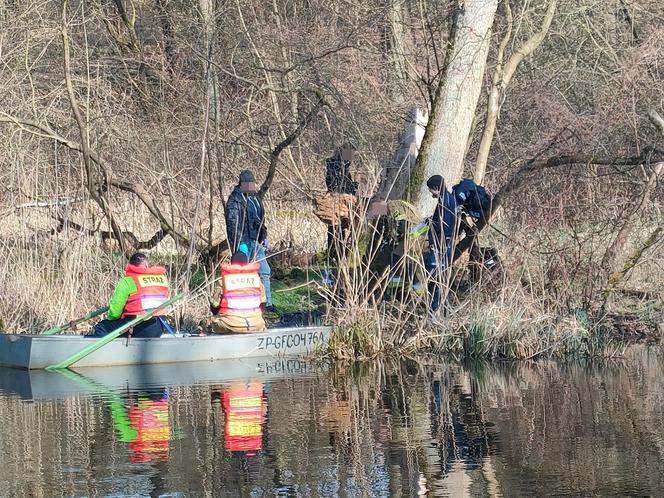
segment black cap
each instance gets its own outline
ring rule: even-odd
[[[233,254],[231,258],[231,263],[234,264],[240,264],[240,265],[249,263],[248,262],[248,255],[243,252],[238,250],[238,251]]]
[[[442,176],[440,175],[433,175],[427,180],[426,184],[428,188],[436,190],[440,190],[444,184],[444,180]]]
[[[252,171],[248,170],[243,170],[240,174],[239,178],[239,182],[242,183],[255,183],[256,181],[255,177]]]

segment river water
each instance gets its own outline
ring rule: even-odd
[[[264,360],[132,368],[86,369],[71,374],[0,370],[0,496],[8,496],[474,496],[664,496],[664,362],[660,350],[634,346],[622,360],[602,364],[541,362],[529,364],[380,363],[357,365],[343,369],[297,360]]]

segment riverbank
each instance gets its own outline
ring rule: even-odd
[[[327,355],[336,360],[367,359],[379,356],[432,354],[460,359],[493,359],[526,360],[545,357],[614,357],[622,355],[627,345],[637,343],[658,344],[664,331],[664,307],[661,299],[651,294],[617,293],[603,312],[590,312],[580,309],[566,315],[545,308],[544,303],[531,294],[516,291],[504,281],[498,287],[494,281],[490,289],[461,290],[462,284],[456,284],[456,306],[446,315],[429,315],[425,296],[415,296],[406,301],[394,295],[383,295],[381,300],[366,299],[362,302],[346,292],[344,301],[334,296],[339,289],[321,284],[322,267],[314,266],[305,268],[275,268],[273,279],[273,299],[278,313],[265,313],[268,326],[298,326],[326,323],[336,326]],[[173,316],[177,327],[185,331],[196,328],[201,319],[207,316],[207,293],[213,281],[200,267],[190,273],[190,285],[196,289],[184,308],[177,309]],[[38,332],[53,323],[32,322],[33,326],[7,332]],[[176,276],[186,274],[172,265],[171,270]],[[83,333],[88,329],[83,325],[71,333]],[[63,322],[76,317],[70,314]]]
[[[387,276],[378,277],[363,265],[343,270],[332,286],[322,285],[325,258],[314,253],[292,249],[273,257],[273,296],[278,312],[266,314],[267,324],[293,326],[322,322],[336,326],[336,332],[329,351],[330,357],[342,360],[374,358],[379,355],[431,353],[459,358],[524,359],[573,356],[606,357],[620,355],[626,344],[637,342],[657,342],[662,335],[663,311],[660,276],[649,269],[658,261],[636,267],[630,275],[630,291],[619,289],[606,296],[590,278],[573,277],[531,247],[528,258],[519,257],[520,252],[495,234],[484,242],[496,246],[501,257],[502,272],[485,274],[477,281],[471,280],[471,273],[463,263],[457,266],[451,285],[449,315],[429,316],[426,295],[390,288]],[[29,238],[4,238],[8,253],[0,282],[0,330],[13,333],[37,333],[59,323],[65,323],[105,304],[112,293],[126,261],[124,256],[101,246],[91,237],[74,237],[62,243],[46,234],[36,232]],[[195,262],[189,266],[183,255],[153,252],[149,255],[153,261],[168,266],[171,284],[176,290],[190,290],[190,296],[171,313],[175,324],[182,331],[195,331],[200,321],[209,316],[209,298],[216,284],[218,268]],[[534,237],[523,242],[535,245],[539,239]],[[292,266],[298,259],[305,262],[302,267]],[[71,333],[86,332],[83,325]],[[572,263],[576,264],[583,259],[578,255]]]
[[[664,304],[658,296],[628,293],[616,295],[604,310],[588,311],[579,308],[566,315],[543,310],[540,303],[523,294],[519,295],[509,287],[495,292],[490,298],[472,299],[462,293],[455,295],[461,303],[447,314],[428,314],[426,298],[422,296],[404,303],[402,299],[387,299],[378,306],[329,307],[330,289],[321,286],[316,272],[297,269],[276,285],[275,302],[286,313],[294,311],[293,302],[317,318],[326,311],[325,320],[336,327],[330,346],[330,357],[343,360],[372,358],[381,355],[416,355],[430,353],[464,359],[492,359],[525,360],[549,357],[561,358],[580,357],[620,357],[627,346],[634,344],[657,344],[664,333]],[[305,313],[298,318],[306,320]]]

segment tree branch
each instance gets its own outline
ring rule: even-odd
[[[474,233],[463,238],[455,247],[454,256],[455,261],[467,250],[473,245],[480,231],[487,226],[492,215],[498,210],[514,191],[521,187],[521,186],[531,173],[557,167],[579,164],[592,165],[635,166],[644,164],[651,160],[652,155],[656,153],[661,157],[660,161],[664,161],[664,150],[654,146],[644,148],[643,153],[639,156],[623,158],[599,157],[588,155],[562,156],[552,157],[546,160],[537,160],[537,157],[525,162],[508,180],[495,195],[492,201],[490,213],[476,224]]]
[[[89,146],[89,131],[81,113],[76,97],[71,78],[70,69],[70,56],[69,41],[67,31],[67,21],[66,16],[67,0],[64,0],[62,8],[62,31],[61,33],[63,45],[63,70],[67,92],[70,104],[79,132],[81,140],[80,148],[83,156],[87,179],[87,184],[88,190],[92,198],[99,206],[103,211],[106,216],[120,246],[121,252],[126,252],[127,247],[123,235],[123,233],[113,214],[109,208],[108,203],[99,185],[96,168],[93,167]],[[106,177],[110,176],[109,170],[105,169]]]
[[[664,168],[664,162],[660,162],[652,166],[652,170],[635,207],[632,212],[627,214],[618,232],[613,241],[606,250],[601,263],[607,274],[611,274],[615,270],[616,262],[620,253],[627,243],[640,215],[649,203],[652,193],[657,185],[659,176]]]
[[[166,235],[171,235],[177,241],[184,244],[189,244],[189,238],[178,231],[167,219],[161,212],[154,199],[143,186],[134,184],[127,181],[118,180],[114,178],[110,169],[100,157],[93,151],[89,149],[89,157],[95,163],[106,173],[106,178],[107,184],[103,187],[112,186],[124,191],[129,192],[137,196],[142,203],[147,207],[150,212],[160,223]],[[0,123],[10,123],[15,125],[28,132],[40,137],[50,139],[70,149],[78,152],[82,152],[82,145],[68,139],[51,129],[48,125],[39,123],[33,120],[18,118],[5,113],[0,113]]]
[[[270,155],[270,163],[267,175],[258,193],[261,198],[265,195],[272,183],[275,175],[280,154],[295,141],[318,113],[327,103],[323,95],[319,93],[317,102],[305,117],[299,122],[297,127],[283,140],[277,145]]]
[[[87,229],[81,225],[58,215],[58,226],[55,230],[59,232],[68,228],[89,236],[94,236],[99,235],[104,240],[117,240],[116,235],[111,231],[97,230]],[[140,241],[133,232],[123,231],[123,237],[128,240],[131,246],[135,250],[141,250],[152,249],[158,245],[168,234],[160,228],[152,237],[146,241]]]
[[[487,106],[487,116],[478,152],[473,177],[478,184],[483,184],[486,171],[487,163],[497,124],[507,88],[516,70],[523,59],[533,53],[543,42],[553,20],[558,0],[549,0],[547,10],[541,24],[540,30],[523,43],[511,56],[503,67],[504,51],[511,35],[512,25],[512,17],[509,5],[509,0],[506,0],[506,14],[508,22],[507,32],[499,47],[497,65],[495,69]]]

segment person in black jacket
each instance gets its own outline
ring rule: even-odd
[[[349,145],[344,145],[335,151],[334,155],[326,160],[326,186],[328,192],[349,194],[356,195],[358,184],[352,178],[350,172],[350,167],[354,154],[354,149]]]
[[[335,151],[334,155],[326,160],[326,175],[325,179],[327,191],[331,193],[336,193],[356,195],[358,184],[352,178],[350,172],[350,167],[354,154],[354,150],[352,146],[346,144]],[[334,247],[341,244],[344,238],[344,228],[341,226],[328,226],[327,244],[328,256],[336,254],[335,249],[339,249],[342,247]]]
[[[431,298],[431,311],[437,311],[440,307],[442,287],[447,284],[447,273],[452,261],[454,238],[457,227],[457,204],[454,195],[447,190],[443,177],[439,175],[434,175],[427,180],[427,186],[433,197],[437,199],[436,207],[432,217],[427,220],[430,228],[428,233],[429,243],[429,251],[425,256],[425,266],[429,274],[429,281],[428,288]]]
[[[257,194],[255,175],[250,170],[245,170],[240,173],[239,182],[230,195],[227,202],[225,211],[228,242],[232,253],[236,253],[243,245],[242,249],[247,248],[249,258],[260,263],[259,274],[265,290],[266,298],[266,310],[273,310],[270,281],[271,269],[266,258],[266,252],[268,247],[267,232],[265,225],[265,210],[261,199]]]

